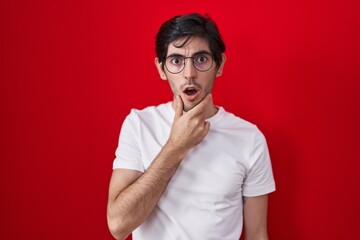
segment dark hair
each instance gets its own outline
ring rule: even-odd
[[[208,15],[203,16],[196,13],[191,14],[176,16],[163,23],[158,32],[156,36],[156,54],[163,67],[166,59],[169,44],[174,41],[184,37],[185,39],[178,45],[176,47],[180,48],[186,45],[191,38],[195,37],[199,37],[206,40],[208,42],[211,53],[217,67],[221,66],[222,60],[222,54],[226,48],[216,25],[214,21],[210,19]]]

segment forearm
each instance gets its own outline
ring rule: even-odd
[[[165,146],[153,162],[145,172],[132,184],[119,193],[119,194],[109,205],[109,218],[111,222],[113,235],[118,239],[124,239],[129,234],[149,216],[156,205],[178,167],[185,154],[185,152],[168,145]]]
[[[245,240],[268,240],[267,227],[267,212],[268,198],[267,195],[265,195],[254,197],[244,197],[244,213],[245,235]]]

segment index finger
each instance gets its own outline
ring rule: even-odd
[[[178,95],[176,95],[175,98],[175,119],[177,119],[181,117],[183,113],[183,102],[180,96]]]

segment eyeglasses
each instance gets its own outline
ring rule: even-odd
[[[180,73],[185,67],[186,63],[186,59],[191,58],[192,60],[193,66],[199,71],[203,72],[207,71],[211,68],[213,63],[213,59],[209,53],[199,53],[191,57],[187,57],[180,55],[171,55],[166,58],[165,65],[166,69],[171,73],[176,74]]]

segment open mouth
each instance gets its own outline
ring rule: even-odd
[[[190,87],[186,88],[183,92],[187,95],[190,96],[195,95],[198,91],[198,90],[192,87]]]

